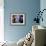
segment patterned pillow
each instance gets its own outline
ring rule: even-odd
[[[30,46],[32,44],[33,40],[32,34],[29,32],[26,36],[26,38],[25,38],[23,46]]]

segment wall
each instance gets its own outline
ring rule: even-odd
[[[36,13],[37,12],[40,10],[40,0],[4,0],[4,39],[8,41],[17,41],[21,38],[25,36],[30,30],[31,32],[32,26],[32,24],[34,24],[33,20],[35,16],[36,17],[37,16]],[[16,13],[17,12],[24,13],[26,17],[26,24],[23,26],[12,26],[10,23],[10,13]]]
[[[41,20],[40,25],[41,25],[46,27],[46,19],[45,21],[46,17],[46,11],[44,11],[42,16],[44,20],[43,19],[43,23]],[[46,3],[46,0],[41,0],[40,3],[40,7],[41,11],[44,9],[46,9],[46,5],[45,7]]]

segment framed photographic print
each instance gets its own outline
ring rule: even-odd
[[[24,25],[25,23],[25,15],[23,14],[11,14],[11,24],[14,25]]]

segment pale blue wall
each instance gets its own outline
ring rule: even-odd
[[[43,12],[42,18],[43,16],[43,23],[41,20],[40,25],[41,25],[46,27],[46,10]],[[46,9],[46,4],[46,0],[41,0],[40,3],[40,10],[43,11],[41,10]]]
[[[39,11],[40,7],[40,0],[4,0],[4,30],[5,30],[4,34],[5,38],[4,36],[5,40],[12,41],[17,41],[21,38],[25,36],[30,30],[31,32],[32,26],[32,22],[34,18],[35,16],[36,18],[36,12]],[[10,23],[10,13],[18,11],[18,9],[21,13],[21,11],[25,14],[26,18],[26,25],[22,26],[12,26]]]

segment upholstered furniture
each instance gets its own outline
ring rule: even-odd
[[[33,27],[32,25],[32,33],[34,36],[34,41],[32,45],[33,46],[42,46],[46,45],[46,28],[43,27],[38,25],[34,25]]]
[[[32,26],[32,34],[34,39],[32,44],[31,44],[31,46],[43,46],[46,45],[46,28],[43,27],[38,25],[34,25],[34,26]],[[19,41],[21,41],[21,42],[19,42],[18,46],[20,45],[22,45],[21,43],[23,43],[23,41],[24,39],[21,39]],[[21,41],[22,40],[22,41]]]
[[[45,45],[46,46],[46,28],[43,27],[38,25],[34,25],[33,27],[32,25],[32,31],[33,39],[34,39],[31,45],[29,46],[44,46]],[[6,45],[9,46],[23,46],[25,38],[26,38],[28,37],[24,37],[20,39],[17,43],[13,42],[12,43],[8,42],[5,42],[7,43],[3,45],[6,46]],[[28,41],[28,43],[29,43],[29,42]]]
[[[32,45],[34,38],[33,40],[33,36],[30,31],[29,33],[28,31],[28,33],[25,37],[21,39],[17,42],[17,46],[31,46],[31,43]]]

